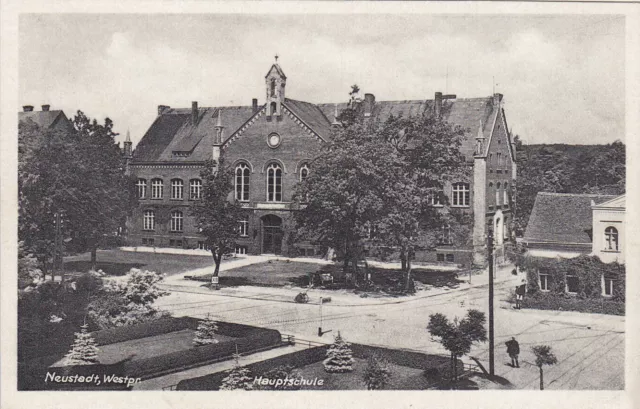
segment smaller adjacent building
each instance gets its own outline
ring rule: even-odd
[[[43,129],[47,129],[64,131],[73,129],[73,125],[62,110],[51,110],[50,105],[46,104],[41,106],[41,111],[36,111],[32,105],[27,105],[23,106],[23,111],[18,113],[19,122],[26,122],[31,121]]]
[[[613,262],[624,263],[625,196],[585,194],[572,194],[541,192],[537,195],[522,242],[527,250],[528,256],[550,258],[572,258],[581,255],[596,255],[604,262]]]

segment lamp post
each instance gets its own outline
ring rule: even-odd
[[[493,231],[490,227],[489,230],[487,240],[489,271],[488,270],[489,276],[489,371],[491,376],[495,375],[494,360],[494,308],[493,304],[494,294],[494,281],[493,272],[494,268],[493,251]]]

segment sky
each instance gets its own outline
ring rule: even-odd
[[[266,92],[264,78],[275,57],[287,76],[286,96],[295,99],[316,103],[346,102],[351,84],[358,84],[362,93],[373,93],[377,100],[432,99],[436,91],[456,94],[460,98],[484,97],[496,92],[503,93],[508,126],[527,143],[603,144],[625,139],[625,17],[613,15],[492,15],[352,14],[257,15],[239,14],[171,15],[151,14],[21,14],[19,21],[19,105],[51,104],[51,109],[63,109],[69,117],[79,110],[101,122],[107,117],[112,118],[120,142],[129,128],[135,146],[157,116],[157,106],[190,107],[193,100],[201,106],[250,105],[253,97],[263,104]]]

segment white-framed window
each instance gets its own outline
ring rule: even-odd
[[[543,291],[550,291],[551,277],[551,275],[546,273],[541,273],[539,274],[539,278],[540,290]]]
[[[443,192],[444,191],[436,191],[438,192],[431,193],[429,196],[429,201],[432,206],[437,207],[443,206],[442,200]]]
[[[183,213],[180,211],[176,210],[171,212],[171,219],[170,230],[173,232],[181,232],[183,229]]]
[[[470,184],[466,183],[459,182],[452,185],[452,205],[457,206],[464,207],[469,206],[470,202],[470,190],[469,185]]]
[[[247,246],[236,246],[235,250],[235,254],[239,255],[243,255],[247,254]]]
[[[236,200],[243,201],[249,201],[249,193],[250,173],[250,169],[248,165],[244,163],[241,163],[236,166],[235,171],[235,194]]]
[[[147,210],[144,212],[143,219],[143,230],[155,230],[155,212],[152,210]]]
[[[151,198],[154,199],[162,199],[163,195],[163,180],[158,178],[152,180],[151,184],[152,192]]]
[[[618,251],[619,247],[619,236],[618,231],[614,226],[610,226],[605,229],[605,250],[610,251]]]
[[[443,225],[442,228],[441,239],[440,244],[451,245],[453,241],[452,239],[451,230],[451,229],[449,225]]]
[[[249,223],[248,220],[244,219],[239,221],[239,235],[242,237],[247,237],[248,235],[248,227]]]
[[[190,179],[189,189],[190,199],[193,200],[198,200],[202,198],[202,181],[199,179],[192,179],[191,181]]]
[[[613,294],[613,290],[614,280],[613,278],[604,276],[603,279],[602,283],[603,295],[606,296],[612,296]]]
[[[138,179],[137,184],[136,182],[137,190],[137,194],[139,199],[145,199],[147,194],[147,181],[144,179]]]
[[[282,202],[282,169],[280,165],[276,163],[272,163],[267,169],[267,202]]]
[[[578,290],[579,280],[577,276],[575,275],[567,274],[566,277],[566,292],[572,294],[577,294]]]
[[[172,179],[171,182],[171,199],[178,200],[182,200],[183,198],[183,180],[181,179]]]

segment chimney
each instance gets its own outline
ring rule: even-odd
[[[164,111],[170,108],[170,106],[162,105],[158,105],[158,115],[162,115]]]
[[[368,93],[366,93],[364,97],[365,97],[364,102],[364,115],[365,117],[369,117],[372,115],[375,102],[375,98],[374,94]]]
[[[50,106],[49,104],[45,104],[40,107],[42,107],[42,111],[45,112],[49,111],[50,110]]]
[[[499,93],[495,93],[493,97],[495,106],[499,105],[502,100],[503,96],[503,94]]]
[[[436,117],[440,117],[441,113],[442,106],[443,96],[442,92],[435,92],[434,105],[434,112]]]
[[[198,105],[197,101],[193,101],[192,104],[192,124],[195,125],[197,124],[198,119],[199,115],[198,110]]]
[[[251,111],[255,114],[258,110],[258,102],[257,98],[253,98],[252,101],[252,107],[253,111]]]
[[[26,105],[24,106],[23,107],[23,111],[26,112],[32,112],[34,107],[30,105]]]

